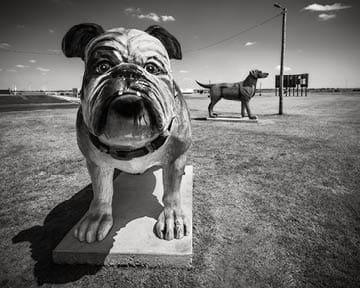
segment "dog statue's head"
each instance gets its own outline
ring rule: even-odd
[[[175,113],[175,99],[176,95],[175,84],[172,77],[170,63],[171,58],[178,59],[182,58],[180,45],[176,38],[164,29],[158,26],[151,26],[144,31],[134,29],[116,28],[104,31],[102,27],[96,24],[80,24],[71,28],[64,37],[62,43],[62,50],[67,57],[81,57],[85,64],[85,69],[81,91],[81,106],[84,121],[91,133],[106,140],[110,145],[135,146],[142,142],[146,142],[166,130],[171,123]]]
[[[263,72],[260,70],[254,69],[256,70],[251,70],[250,73],[250,75],[254,77],[255,79],[264,78],[268,77],[269,73]]]

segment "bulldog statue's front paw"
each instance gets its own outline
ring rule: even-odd
[[[106,236],[109,232],[113,224],[112,210],[111,203],[105,203],[101,204],[91,204],[89,209],[83,218],[74,231],[74,236],[80,241],[86,241],[90,243],[97,241],[102,241]]]
[[[190,228],[190,224],[187,218],[184,214],[181,208],[173,208],[165,207],[159,216],[156,224],[155,225],[155,230],[156,234],[159,238],[167,240],[180,239],[189,234]]]

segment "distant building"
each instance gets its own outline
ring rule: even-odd
[[[11,93],[11,89],[0,89],[0,94],[6,95],[10,95]]]

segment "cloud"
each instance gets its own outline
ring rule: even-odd
[[[162,21],[165,22],[171,21],[175,21],[175,18],[172,16],[162,15],[161,18]]]
[[[29,62],[32,63],[36,63],[36,60],[32,59],[30,59]]]
[[[52,70],[46,68],[40,67],[36,68],[36,69],[42,72],[48,72]]]
[[[55,30],[53,29],[48,29],[48,31],[50,34],[54,34],[55,32]]]
[[[252,46],[256,44],[256,42],[246,42],[244,45],[245,47]]]
[[[175,17],[174,17],[170,15],[159,15],[156,13],[155,12],[143,13],[141,9],[139,8],[129,7],[125,9],[124,10],[124,14],[141,19],[148,19],[157,22],[162,22],[175,21]]]
[[[3,71],[2,67],[1,69],[0,67],[0,71]]]
[[[331,14],[321,13],[323,14],[319,14],[318,17],[320,19],[324,21],[330,20],[331,19],[336,18],[336,15],[335,14]]]
[[[17,64],[19,65],[17,65],[14,67],[21,68],[29,68],[29,66],[25,65]]]
[[[9,69],[6,71],[11,72],[18,72],[14,69]]]
[[[25,27],[25,25],[19,24],[15,26],[17,27],[15,28],[24,29]]]
[[[142,19],[148,19],[152,20],[156,22],[160,22],[161,17],[155,13],[151,12],[152,13],[144,14],[137,15],[137,18]]]
[[[9,43],[0,43],[0,49],[9,49],[11,46]]]
[[[180,70],[179,73],[185,73],[183,74],[188,73],[191,71],[185,70]]]
[[[318,11],[322,11],[320,12],[329,11],[335,11],[339,10],[346,9],[350,8],[352,6],[346,5],[341,4],[343,3],[335,3],[331,5],[323,5],[315,3],[302,8],[304,9],[301,10]]]
[[[292,69],[289,67],[284,66],[284,71],[289,71]],[[280,65],[277,65],[275,68],[275,69],[280,71]]]

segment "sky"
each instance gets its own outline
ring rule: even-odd
[[[97,23],[105,29],[123,27],[144,30],[151,25],[157,24],[165,28],[178,39],[182,47],[183,60],[172,60],[172,71],[175,79],[182,89],[199,88],[194,80],[207,83],[242,81],[252,69],[258,69],[270,74],[268,78],[260,80],[262,88],[274,88],[275,75],[279,73],[282,15],[271,19],[282,11],[272,5],[277,1],[261,0],[242,1],[238,0],[155,0],[149,1],[141,0],[1,0],[2,14],[0,18],[0,89],[12,88],[31,90],[46,89],[50,90],[80,88],[84,66],[82,60],[77,58],[66,58],[61,51],[61,41],[66,32],[74,25],[86,22]],[[311,0],[279,0],[280,5],[287,8],[286,44],[284,69],[284,74],[294,74],[309,73],[309,88],[334,87],[352,88],[360,86],[360,2],[355,0],[333,1]]]

